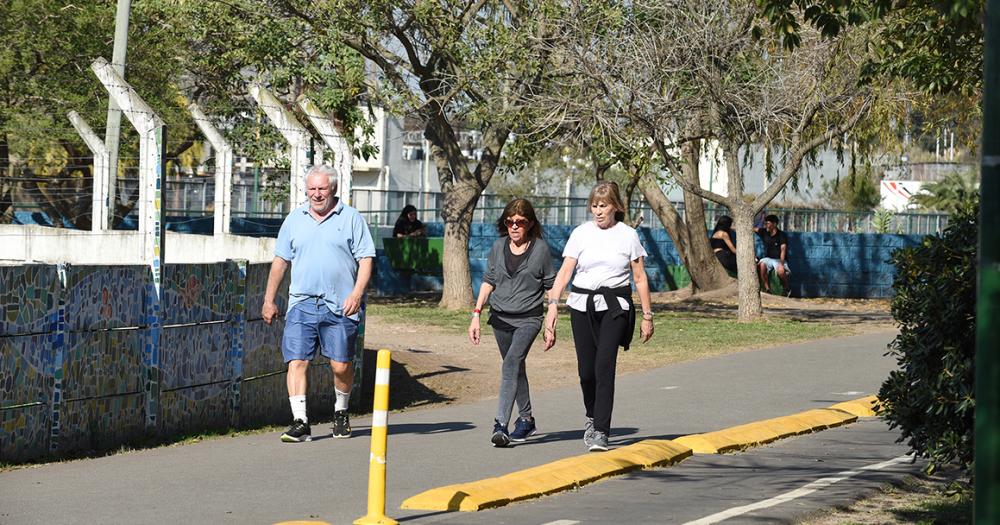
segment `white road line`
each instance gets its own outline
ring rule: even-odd
[[[754,511],[778,505],[814,493],[821,489],[864,472],[880,470],[898,463],[912,461],[909,456],[901,456],[884,462],[861,467],[855,470],[843,471],[832,477],[822,478],[809,483],[798,489],[793,490],[769,499],[743,506],[736,507],[696,520],[687,522],[683,525],[708,525],[720,522],[727,519]]]
[[[846,392],[834,392],[830,394],[833,395],[854,396],[863,394],[866,392],[858,391],[848,391]]]
[[[671,390],[679,388],[678,386],[665,386],[667,387],[662,387],[659,389],[664,390]],[[543,525],[547,525],[549,524],[545,524]]]
[[[559,520],[555,521],[543,524],[541,525],[575,525],[580,523],[579,521],[565,520]]]

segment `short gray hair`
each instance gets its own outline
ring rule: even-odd
[[[338,181],[339,177],[337,172],[333,167],[326,165],[313,165],[308,169],[304,178],[304,182],[307,184],[308,177],[318,174],[321,175],[326,175],[331,186],[332,193],[336,193],[338,186]]]

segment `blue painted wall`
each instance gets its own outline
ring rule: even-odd
[[[788,263],[792,271],[791,288],[795,297],[880,298],[891,297],[894,268],[888,263],[893,249],[918,245],[923,236],[915,235],[829,233],[804,233],[788,232],[789,244]],[[664,228],[643,228],[639,230],[640,239],[649,254],[646,263],[647,273],[654,291],[676,290],[683,280],[678,278],[676,269],[680,264],[678,253]],[[392,268],[391,262],[381,252],[377,262],[377,271],[373,293],[379,295],[404,295],[412,292],[441,290],[441,275],[422,275]],[[488,252],[497,235],[494,224],[477,223],[472,225],[469,252],[473,289],[478,291],[485,268]],[[544,237],[550,245],[555,266],[561,265],[561,253],[573,226],[553,226],[544,228]],[[440,223],[429,223],[428,236],[442,236],[444,226]],[[757,241],[757,253],[761,254],[761,244]]]

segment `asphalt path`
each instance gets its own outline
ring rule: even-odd
[[[583,419],[582,403],[576,387],[533,392],[533,407],[541,432],[526,443],[507,449],[494,449],[488,444],[496,400],[389,415],[387,514],[403,522],[486,523],[548,523],[683,523],[737,506],[773,497],[818,478],[896,457],[903,453],[882,423],[875,420],[784,441],[743,454],[693,457],[678,466],[639,473],[600,482],[575,491],[481,513],[437,513],[399,510],[402,500],[433,487],[496,476],[586,452],[580,438]],[[199,443],[138,451],[107,457],[50,464],[0,473],[0,524],[102,523],[273,523],[289,520],[318,520],[334,524],[349,523],[366,513],[369,442],[368,417],[353,420],[354,437],[345,441],[331,438],[328,424],[313,424],[313,443],[282,444],[274,433],[205,440]],[[619,377],[611,446],[619,446],[650,438],[667,439],[789,414],[873,394],[895,364],[884,352],[894,333],[885,332],[776,347],[690,362]],[[660,486],[658,497],[689,485],[692,494],[706,494],[706,498],[680,497],[654,515],[641,514],[665,505],[660,498],[618,505],[612,489],[627,484]],[[801,476],[769,484],[740,474],[757,468],[765,479],[779,474],[784,460],[768,464],[769,455],[788,448],[800,462],[833,465],[832,471],[788,466],[787,471]],[[835,491],[868,490],[856,481],[902,474],[904,464],[894,464],[875,474],[867,471],[813,493],[815,498]],[[816,461],[822,449],[808,443],[843,435],[836,461]],[[581,504],[576,498],[597,502],[603,496],[609,514],[563,515]],[[613,518],[626,508],[646,508],[625,522]],[[781,512],[785,505],[802,505],[806,497],[756,513]],[[531,509],[554,508],[526,521]],[[725,491],[711,497],[705,487],[717,485]],[[702,477],[706,486],[692,484]]]
[[[737,454],[715,455],[697,455],[671,467],[640,471],[598,482],[573,491],[476,513],[427,513],[400,519],[404,523],[521,525],[674,524],[684,525],[792,523],[834,507],[846,505],[863,495],[920,470],[925,464],[906,455],[906,447],[894,443],[896,433],[890,431],[884,422],[871,418],[848,426],[784,440]]]

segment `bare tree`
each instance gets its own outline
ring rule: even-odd
[[[599,133],[610,141],[631,145],[652,144],[674,181],[687,192],[686,213],[699,209],[703,198],[730,208],[736,228],[739,283],[739,319],[745,321],[759,317],[762,311],[754,255],[753,218],[797,173],[810,152],[832,140],[842,140],[870,108],[874,96],[872,88],[860,84],[862,47],[857,28],[828,39],[804,30],[800,49],[790,53],[765,33],[755,30],[762,15],[752,0],[676,0],[668,2],[626,2],[613,4],[580,0],[573,3],[572,15],[561,21],[563,30],[552,53],[562,89],[545,91],[527,99],[531,107],[546,108],[547,127],[571,128],[582,134]],[[718,267],[711,261],[703,218],[689,217],[685,228],[666,199],[657,199],[658,185],[650,179],[641,185],[681,252],[686,242],[690,250],[685,262],[690,270],[701,266]],[[725,194],[700,187],[696,156],[704,149],[718,150],[729,179]],[[742,154],[763,148],[770,178],[762,192],[754,196],[744,192]]]

